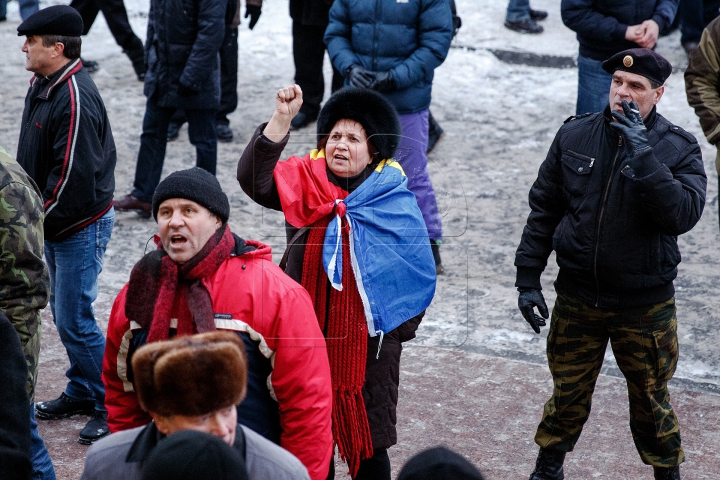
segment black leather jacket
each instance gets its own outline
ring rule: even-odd
[[[707,180],[698,143],[692,135],[673,125],[653,109],[646,122],[651,149],[641,154],[641,160],[651,173],[639,178],[627,163],[626,151],[619,136],[610,126],[610,111],[608,106],[604,112],[585,115],[567,122],[559,130],[529,194],[531,211],[516,254],[517,287],[540,288],[540,277],[551,251],[555,250],[560,271],[556,284],[556,291],[575,296],[598,307],[632,307],[653,304],[667,300],[674,295],[673,283],[681,260],[676,237],[690,230],[700,218],[704,206]]]

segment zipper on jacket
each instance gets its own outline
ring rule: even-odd
[[[597,264],[599,249],[599,240],[600,230],[607,202],[610,187],[612,183],[615,172],[614,172],[616,163],[620,153],[620,147],[622,144],[622,137],[619,137],[618,148],[617,148],[610,171],[610,175],[604,191],[602,204],[601,205],[601,209],[598,218],[596,230],[594,252],[593,267],[593,271],[596,287],[596,298],[595,307],[598,308],[599,304],[600,291],[597,270]]]

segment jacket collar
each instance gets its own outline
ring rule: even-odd
[[[47,84],[42,86],[40,93],[35,97],[40,99],[47,100],[56,86],[66,80],[67,78],[76,73],[83,68],[80,58],[70,61],[70,62],[58,70],[47,77]],[[36,74],[31,80],[31,85],[41,77]]]
[[[143,428],[131,446],[129,451],[125,460],[126,463],[132,463],[143,462],[148,458],[152,451],[157,445],[157,443],[165,437],[157,428],[155,423],[152,422]],[[233,446],[242,456],[244,460],[246,456],[245,436],[240,424],[237,423],[235,439]]]

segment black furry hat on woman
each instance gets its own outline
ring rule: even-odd
[[[398,146],[401,133],[400,123],[395,109],[391,103],[380,94],[372,90],[359,88],[348,87],[338,91],[329,98],[320,112],[317,122],[317,138],[318,142],[329,134],[337,122],[342,119],[348,119],[358,122],[364,129],[369,141],[377,151],[381,159],[392,158]]]
[[[169,175],[156,187],[152,201],[152,210],[153,216],[156,221],[160,204],[166,200],[174,198],[180,198],[193,201],[206,208],[211,212],[219,217],[222,222],[226,223],[229,217],[230,209],[228,199],[215,176],[205,170],[197,167],[185,170],[177,171]]]

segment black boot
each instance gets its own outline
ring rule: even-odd
[[[654,471],[654,480],[680,480],[680,471],[679,466],[669,468],[657,467],[653,467]]]
[[[564,478],[563,464],[566,452],[554,451],[542,448],[541,448],[538,455],[535,468],[530,477],[529,480],[563,480]]]
[[[129,50],[124,50],[124,53],[127,55],[131,62],[134,70],[139,81],[144,81],[146,74],[146,68],[145,61],[144,48],[142,42],[138,39],[134,43],[133,48]]]
[[[430,240],[431,249],[436,267],[436,274],[439,275],[444,273],[444,267],[442,266],[441,259],[439,251],[439,248],[442,242],[441,240]]]

